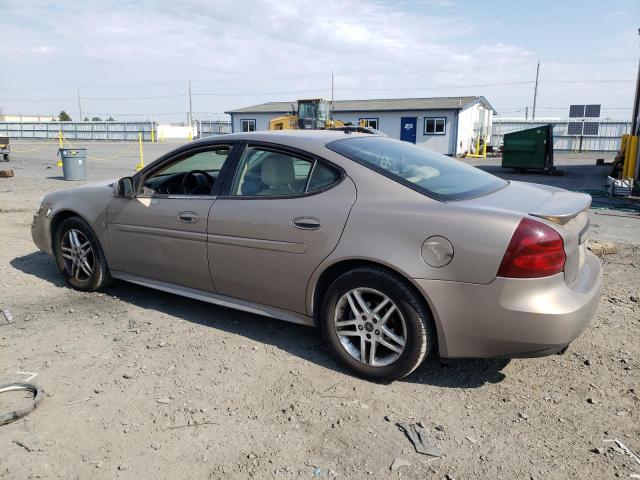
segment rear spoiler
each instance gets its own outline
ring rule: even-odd
[[[583,211],[589,208],[593,198],[588,194],[569,192],[556,192],[544,203],[529,213],[533,216],[545,219],[562,225],[567,223]]]

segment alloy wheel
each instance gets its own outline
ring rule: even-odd
[[[65,268],[69,276],[80,282],[88,282],[93,273],[95,264],[95,256],[90,242],[87,238],[84,233],[76,229],[70,229],[62,236],[61,247],[61,251],[64,262]]]
[[[386,366],[396,361],[402,354],[405,348],[407,337],[407,330],[405,320],[397,306],[388,296],[377,290],[369,288],[362,287],[350,290],[343,295],[337,303],[334,314],[334,326],[341,345],[350,356],[364,364],[375,367]]]

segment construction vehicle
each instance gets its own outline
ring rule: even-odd
[[[0,161],[3,161],[8,162],[9,160],[10,147],[9,142],[9,137],[0,137]]]
[[[332,119],[329,103],[325,100],[321,99],[305,99],[297,101],[297,110],[292,106],[292,113],[272,119],[269,123],[269,130],[282,130],[309,129],[313,130],[322,129],[342,128],[351,124]],[[358,126],[364,128],[364,124]]]

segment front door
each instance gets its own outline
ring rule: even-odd
[[[416,144],[417,117],[401,117],[401,125],[400,140],[410,142]]]
[[[346,222],[349,211],[356,199],[355,185],[337,168],[307,155],[255,144],[247,146],[241,157],[233,179],[225,187],[225,195],[218,198],[212,208],[209,220],[209,261],[217,293],[266,305],[306,314],[305,300],[307,285],[312,273],[336,246]]]
[[[107,215],[107,231],[112,260],[111,269],[202,290],[214,291],[207,259],[207,221],[210,210],[215,200],[214,187],[223,165],[231,150],[231,145],[218,145],[214,147],[202,147],[181,152],[176,158],[163,162],[158,168],[143,176],[138,192],[134,198],[113,198],[109,203]]]

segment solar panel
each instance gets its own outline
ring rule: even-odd
[[[568,127],[567,134],[570,135],[582,135],[582,122],[568,122]]]
[[[600,104],[595,104],[591,105],[586,105],[585,108],[585,112],[584,116],[587,117],[591,117],[595,118],[600,116],[600,112],[601,106]]]
[[[570,105],[570,109],[569,116],[571,118],[581,118],[585,116],[585,105]]]
[[[583,127],[583,135],[598,135],[599,123],[597,122],[584,122]]]

